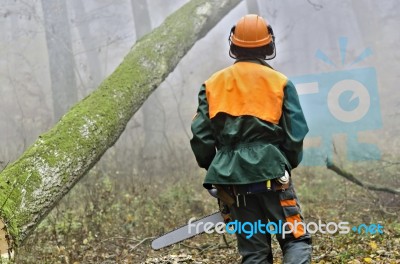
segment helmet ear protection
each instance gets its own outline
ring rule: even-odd
[[[271,25],[268,25],[267,27],[268,31],[272,37],[272,42],[275,43],[275,36]]]
[[[272,39],[272,41],[266,45],[267,50],[268,49],[271,47],[273,51],[272,50],[272,54],[266,54],[265,60],[270,60],[274,58],[275,58],[276,54],[275,40],[275,36],[271,25],[267,25],[267,30],[270,35],[271,35]],[[236,59],[236,56],[233,54],[231,49],[232,45],[232,36],[234,35],[236,27],[236,25],[235,25],[231,27],[230,33],[228,38],[229,48],[230,46],[229,52],[229,56],[232,58]]]
[[[230,31],[230,35],[229,33],[228,40],[229,46],[233,45],[232,44],[232,43],[231,39],[233,34],[234,34],[236,28],[235,24],[234,27],[233,25]]]
[[[276,51],[275,40],[275,36],[271,25],[268,25],[267,28],[269,33],[271,34],[272,38],[271,44],[270,42],[268,45],[269,46],[271,46],[273,50],[271,55],[267,55],[265,59],[268,60],[274,59],[276,56]]]

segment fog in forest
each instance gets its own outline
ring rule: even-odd
[[[398,89],[400,52],[399,48],[400,2],[395,0],[375,1],[340,0],[336,1],[318,0],[267,0],[244,0],[226,16],[203,38],[197,42],[163,83],[151,95],[130,121],[115,145],[108,150],[93,170],[110,175],[111,182],[124,182],[128,189],[114,188],[113,192],[151,188],[151,184],[174,184],[188,176],[187,185],[193,184],[191,175],[204,176],[204,171],[198,168],[189,143],[191,137],[190,124],[197,108],[197,94],[202,83],[216,71],[228,66],[234,62],[228,55],[228,37],[231,28],[239,18],[248,13],[258,13],[272,25],[276,37],[277,57],[269,63],[295,83],[310,129],[305,142],[305,156],[299,174],[308,174],[317,169],[319,173],[317,177],[308,176],[307,180],[319,182],[326,180],[325,162],[327,158],[337,159],[355,173],[365,170],[360,179],[399,188],[400,180],[396,168],[383,176],[380,168],[398,164],[400,144],[400,93]],[[0,169],[13,162],[43,133],[52,128],[71,107],[94,91],[106,77],[111,74],[138,40],[158,26],[171,14],[189,1],[183,0],[89,0],[85,1],[73,0],[3,0],[0,5]],[[97,176],[76,185],[94,186],[103,176]],[[201,177],[193,189],[201,192]],[[299,179],[298,185],[307,188],[307,181]],[[396,196],[380,196],[378,200],[392,199]]]
[[[118,168],[129,171],[137,164],[128,161],[139,157],[151,159],[162,154],[160,150],[172,151],[171,146],[176,152],[189,149],[190,121],[195,112],[198,88],[212,73],[232,63],[228,55],[228,34],[231,26],[250,8],[255,8],[273,27],[277,40],[277,57],[271,62],[272,66],[286,74],[289,78],[313,74],[318,79],[324,73],[336,73],[340,82],[340,72],[372,67],[376,72],[376,84],[372,92],[371,105],[377,113],[366,115],[363,122],[377,125],[361,125],[360,129],[350,133],[350,128],[326,133],[333,137],[347,136],[352,133],[362,141],[377,145],[383,155],[397,150],[398,141],[387,144],[387,139],[395,139],[398,129],[397,109],[399,94],[395,89],[399,74],[395,66],[400,52],[395,48],[400,36],[397,32],[399,5],[396,1],[385,1],[378,3],[374,1],[299,1],[295,2],[277,1],[255,1],[241,4],[227,16],[204,38],[197,43],[168,78],[149,99],[131,121],[124,134],[112,150],[113,159],[119,160]],[[12,162],[42,133],[52,127],[71,106],[94,90],[117,66],[138,38],[159,25],[165,18],[186,1],[59,1],[4,1],[1,6],[1,62],[0,67],[1,97],[0,128],[0,160],[4,163]],[[367,49],[372,53],[357,63],[352,63]],[[321,51],[332,64],[323,61],[315,55]],[[340,47],[340,39],[346,39],[346,46]],[[313,123],[312,113],[306,118]],[[352,103],[357,105],[357,97]],[[308,137],[312,142],[316,137]],[[316,130],[315,135],[323,134]]]

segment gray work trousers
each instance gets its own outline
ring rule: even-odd
[[[273,222],[278,225],[294,219],[303,222],[303,217],[301,213],[300,206],[292,184],[286,191],[266,191],[243,196],[239,196],[239,203],[230,207],[232,218],[242,223],[247,222],[253,223],[259,220],[265,223]],[[245,237],[249,234],[236,232],[238,248],[239,252],[242,257],[242,263],[247,264],[273,264],[273,257],[271,247],[271,235],[269,232],[259,233],[255,233],[249,238]],[[282,250],[284,264],[300,264],[311,263],[312,246],[311,243],[311,235],[304,229],[289,234],[285,234],[285,238],[280,234],[275,234]]]

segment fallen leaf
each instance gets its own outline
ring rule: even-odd
[[[369,244],[372,250],[376,250],[378,246],[377,245],[375,241],[370,241]]]

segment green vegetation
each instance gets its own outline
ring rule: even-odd
[[[104,170],[97,167],[70,192],[39,226],[18,253],[17,263],[175,263],[226,263],[236,263],[240,257],[236,251],[234,235],[226,235],[225,240],[218,234],[202,235],[159,251],[150,250],[151,238],[187,223],[188,219],[209,214],[217,210],[216,202],[201,186],[204,172],[196,168],[195,164],[188,162],[187,167],[179,171],[167,171],[157,177],[149,175],[132,176],[109,168]],[[372,193],[354,185],[325,169],[326,168],[300,168],[295,171],[295,182],[304,212],[308,220],[337,221],[347,221],[355,225],[363,223],[381,223],[384,227],[384,235],[339,234],[333,235],[319,234],[313,235],[313,263],[399,263],[400,251],[400,229],[398,212],[399,204],[395,195]],[[274,255],[279,258],[281,254],[278,244],[274,242]],[[389,178],[381,184],[391,184]],[[188,175],[182,171],[192,171]]]
[[[73,185],[93,167],[109,147],[111,148],[124,130],[128,122],[150,94],[155,89],[160,85],[165,78],[175,67],[188,50],[216,24],[231,8],[238,4],[240,0],[233,0],[221,2],[209,2],[205,0],[194,0],[184,6],[166,19],[164,23],[136,43],[117,69],[92,93],[69,110],[53,128],[41,135],[37,141],[23,153],[19,159],[0,172],[0,205],[0,216],[8,226],[8,230],[14,247],[18,247],[35,227]]]

